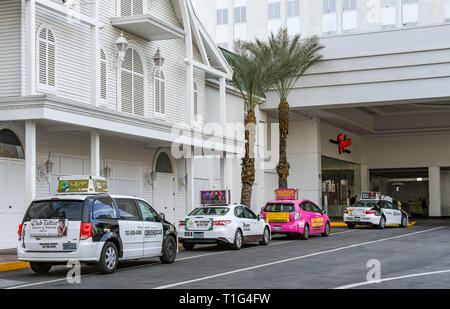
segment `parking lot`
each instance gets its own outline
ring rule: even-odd
[[[414,226],[404,229],[394,227],[381,230],[370,228],[359,228],[352,230],[345,228],[333,228],[330,238],[315,236],[306,241],[289,239],[276,235],[268,246],[248,245],[239,251],[221,250],[214,246],[202,245],[189,253],[180,248],[176,263],[169,265],[163,265],[156,259],[120,263],[118,272],[111,275],[98,275],[92,266],[82,266],[80,283],[69,284],[66,279],[67,268],[63,266],[54,267],[48,275],[36,275],[29,269],[4,272],[0,273],[0,287],[10,289],[31,288],[35,289],[76,288],[110,288],[209,289],[290,289],[378,288],[401,289],[430,288],[437,289],[450,287],[450,247],[447,242],[450,237],[450,220],[437,220],[433,221],[420,221]],[[371,260],[378,260],[380,264],[381,283],[367,282],[367,273],[373,268],[368,268],[367,263]]]

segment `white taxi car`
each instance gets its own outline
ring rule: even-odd
[[[256,215],[252,210],[245,206],[241,205],[228,205],[226,206],[204,206],[193,210],[184,220],[179,222],[178,239],[180,243],[182,243],[185,250],[193,250],[196,244],[216,244],[220,246],[229,246],[236,250],[240,249],[243,243],[259,242],[260,245],[267,245],[271,239],[270,225],[260,215]]]
[[[345,210],[344,215],[344,221],[349,228],[355,228],[356,225],[365,225],[376,226],[382,230],[387,225],[397,225],[403,228],[408,227],[408,214],[393,204],[389,198],[384,199],[379,192],[363,192],[361,200]]]

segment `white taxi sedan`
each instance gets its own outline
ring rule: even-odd
[[[240,205],[229,205],[227,206],[206,206],[194,209],[184,220],[179,222],[179,242],[182,243],[185,250],[193,250],[196,244],[216,244],[220,246],[229,246],[237,251],[241,248],[243,243],[259,242],[260,245],[267,245],[271,239],[270,225],[263,219],[261,215],[257,215],[247,207]]]

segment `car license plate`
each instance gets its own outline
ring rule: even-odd
[[[361,218],[359,217],[354,217],[354,221],[361,221]]]
[[[204,237],[204,233],[202,232],[195,232],[194,234],[194,238],[201,239],[205,238]]]
[[[63,250],[66,251],[73,251],[77,250],[77,245],[76,243],[72,243],[68,242],[70,243],[63,243]]]
[[[276,231],[281,231],[282,229],[282,227],[280,226],[273,226],[273,230]]]

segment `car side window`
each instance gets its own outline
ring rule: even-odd
[[[244,210],[244,214],[246,218],[251,219],[257,219],[257,217],[249,208],[245,207]]]
[[[138,221],[140,220],[140,216],[134,200],[130,199],[116,199],[117,204],[119,209],[120,218],[121,220],[132,221]]]
[[[117,217],[116,212],[114,208],[112,199],[108,198],[100,198],[96,200],[95,200],[92,207],[92,217],[94,220],[105,219],[117,219]]]
[[[159,217],[157,212],[148,204],[147,203],[140,200],[136,200],[137,204],[138,204],[142,214],[143,220],[143,221],[152,222],[157,222],[159,221]]]
[[[243,207],[239,206],[241,207],[236,207],[234,211],[235,216],[239,218],[245,218],[244,211]]]
[[[304,211],[313,212],[313,210],[310,203],[308,202],[304,202],[304,207],[303,209]]]
[[[306,205],[307,203],[306,202],[302,202],[299,206],[303,211],[308,211],[306,209]]]
[[[322,213],[322,211],[318,206],[311,202],[309,202],[310,205],[313,211],[317,213]]]

